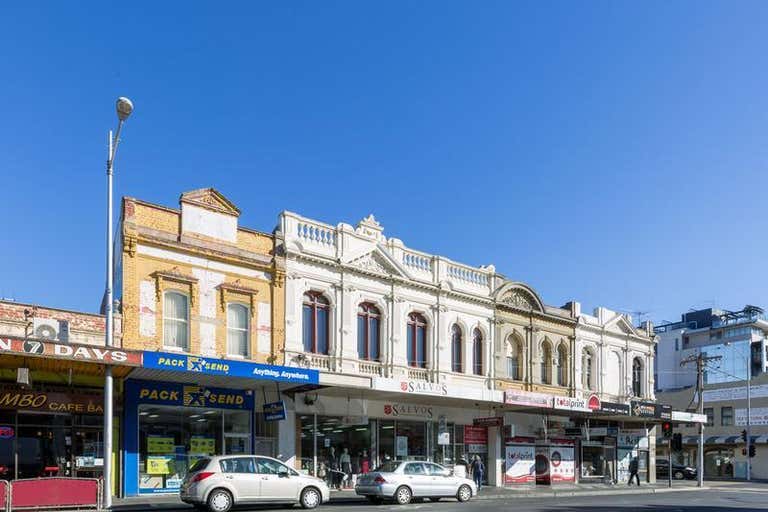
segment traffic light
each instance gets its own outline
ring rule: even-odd
[[[749,449],[749,456],[750,458],[755,457],[756,453],[756,448],[754,444],[750,444]]]
[[[680,433],[674,433],[672,439],[672,450],[674,451],[678,451],[678,452],[683,450],[682,434]]]
[[[671,422],[667,421],[661,423],[663,436],[665,438],[672,438],[673,434],[673,426]]]
[[[747,438],[747,432],[745,428],[743,431],[742,429],[741,437],[742,441],[746,442]]]

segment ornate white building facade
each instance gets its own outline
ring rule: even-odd
[[[593,315],[582,313],[579,303],[575,303],[574,308],[578,321],[576,328],[576,387],[578,395],[586,397],[596,393],[604,400],[621,403],[628,403],[632,400],[655,401],[653,368],[654,348],[656,341],[651,324],[645,324],[640,327],[634,327],[630,316],[601,307],[595,309]]]

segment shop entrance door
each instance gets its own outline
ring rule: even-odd
[[[250,444],[250,434],[244,434],[228,433],[224,432],[224,455],[249,454],[251,453]]]
[[[15,468],[16,478],[34,478],[50,476],[72,476],[72,451],[71,426],[66,425],[70,417],[55,415],[27,415],[19,414],[19,424],[16,435],[16,453]],[[39,423],[33,426],[28,423]]]

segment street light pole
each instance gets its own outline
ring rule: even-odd
[[[113,164],[123,123],[133,111],[133,106],[129,98],[121,97],[117,100],[116,108],[119,121],[114,138],[111,130],[109,131],[108,156],[106,169],[107,179],[107,247],[106,276],[105,305],[106,321],[105,325],[106,335],[105,342],[106,348],[113,347],[113,198]],[[113,378],[111,366],[105,365],[104,392],[104,431],[103,454],[103,509],[111,509],[112,501],[112,480],[111,461],[113,438],[112,434],[113,404]]]
[[[747,389],[747,407],[746,430],[746,475],[747,481],[751,481],[751,460],[750,456],[751,440],[751,380],[752,376],[750,356],[749,354],[746,360],[747,366],[747,381],[746,385]]]

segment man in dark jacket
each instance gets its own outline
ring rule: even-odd
[[[630,462],[629,467],[629,480],[628,485],[632,484],[634,477],[637,481],[637,486],[640,486],[640,481],[638,471],[638,457],[633,457]]]

